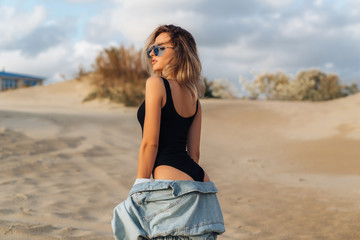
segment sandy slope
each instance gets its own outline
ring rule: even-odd
[[[227,232],[218,239],[360,239],[360,130],[360,94],[338,100],[320,103],[298,102],[263,102],[236,100],[202,100],[203,112],[203,124],[200,162],[219,189],[219,199],[223,209]],[[141,130],[136,119],[136,108],[128,108],[104,102],[80,103],[90,88],[84,83],[70,81],[31,89],[23,89],[0,94],[0,239],[113,239],[110,224],[113,207],[125,198],[134,180],[138,150],[141,139]]]

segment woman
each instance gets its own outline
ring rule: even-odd
[[[216,239],[217,235],[225,231],[220,207],[216,195],[217,189],[202,168],[198,165],[201,127],[201,106],[198,98],[204,92],[204,84],[200,78],[201,70],[201,64],[197,52],[195,40],[189,32],[179,27],[172,25],[163,25],[154,30],[145,45],[144,52],[152,77],[146,80],[145,100],[138,110],[137,116],[142,129],[142,140],[139,152],[137,178],[127,200],[120,204],[115,209],[112,223],[115,239]]]

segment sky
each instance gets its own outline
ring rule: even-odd
[[[56,0],[0,0],[0,70],[45,77],[47,84],[74,78],[80,65],[90,71],[98,53],[105,47],[125,45],[141,49],[146,39],[155,28],[163,24],[174,24],[182,27],[191,32],[197,43],[200,57],[203,67],[203,75],[210,80],[227,79],[237,88],[241,88],[240,79],[245,77],[250,80],[258,73],[282,71],[294,77],[300,70],[317,68],[327,73],[337,73],[343,83],[360,83],[360,0],[221,0]]]

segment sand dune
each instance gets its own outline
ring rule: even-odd
[[[287,102],[203,99],[203,124],[200,162],[217,186],[226,224],[226,233],[217,239],[360,239],[360,130],[360,94],[337,100],[319,103],[303,102]],[[112,239],[110,222],[114,205],[125,199],[135,178],[138,149],[141,141],[141,130],[136,118],[136,109],[97,101],[83,104],[82,100],[89,90],[89,86],[82,82],[68,81],[52,85],[0,93],[0,239]]]

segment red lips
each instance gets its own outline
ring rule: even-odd
[[[157,62],[157,60],[153,59],[152,61],[152,65],[156,64]]]

